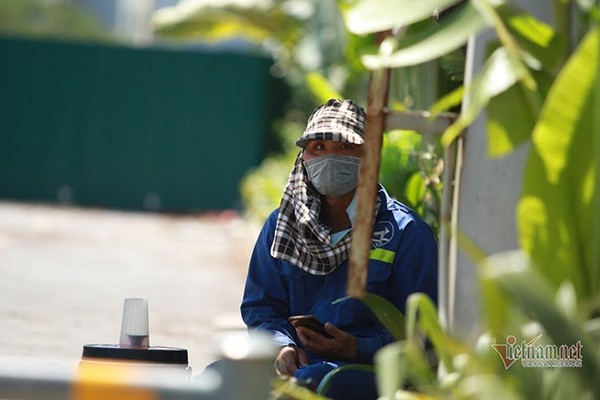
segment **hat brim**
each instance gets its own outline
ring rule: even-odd
[[[295,145],[301,148],[305,147],[308,141],[313,140],[321,140],[338,141],[360,145],[364,144],[364,138],[360,135],[353,131],[346,131],[344,132],[318,132],[306,133],[299,138],[295,141]]]

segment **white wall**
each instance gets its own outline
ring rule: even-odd
[[[488,254],[517,249],[518,241],[515,220],[515,209],[520,195],[523,170],[529,145],[525,145],[506,157],[494,159],[490,159],[487,154],[486,116],[482,114],[466,132],[463,149],[462,169],[458,171],[461,183],[457,206],[457,228]],[[461,335],[475,339],[480,332],[481,313],[480,308],[481,301],[474,262],[457,246],[455,255],[451,253],[448,262],[440,265],[447,265],[449,271],[440,275],[450,277],[449,281],[440,283],[448,289],[440,291],[449,297],[441,301],[450,305],[449,315],[442,316],[451,330]],[[488,31],[472,39],[469,44],[465,79],[466,83],[481,69],[485,48],[488,41],[494,38],[494,32]],[[515,2],[542,21],[552,23],[552,3],[548,1],[530,0],[520,0]],[[456,276],[453,283],[451,276]]]

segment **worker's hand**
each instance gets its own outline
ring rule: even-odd
[[[274,368],[277,375],[284,376],[292,376],[297,369],[308,364],[308,357],[305,351],[295,346],[284,346],[280,351],[275,361]]]
[[[327,338],[307,327],[299,326],[295,329],[299,338],[306,349],[316,354],[331,360],[352,361],[356,358],[356,338],[351,334],[341,330],[331,323],[327,322],[325,326],[326,331],[334,338]]]

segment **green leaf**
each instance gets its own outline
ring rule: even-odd
[[[502,46],[510,56],[514,65],[522,70],[521,83],[527,88],[532,91],[536,91],[536,84],[525,65],[531,68],[536,69],[540,67],[539,62],[521,49],[503,21],[500,11],[504,8],[501,1],[494,4],[488,0],[479,0],[472,3],[484,16],[491,21],[498,39]],[[499,3],[501,7],[495,8]],[[529,101],[534,101],[537,99],[533,98]]]
[[[575,315],[577,312],[577,302],[575,290],[571,281],[563,282],[557,291],[555,297],[555,301],[556,307],[560,310],[566,315]]]
[[[402,202],[410,201],[405,197],[406,187],[410,177],[413,173],[418,172],[419,168],[415,159],[415,154],[419,152],[422,136],[413,131],[399,130],[392,130],[385,132],[381,152],[381,160],[379,180],[386,188],[389,194]]]
[[[545,98],[553,82],[548,74],[544,72],[533,71],[531,76],[535,79],[537,90],[535,94],[528,90],[525,85],[514,85],[505,91],[491,98],[487,110],[488,155],[492,158],[506,155],[513,151],[519,146],[530,139],[537,120],[538,113],[537,100]],[[535,107],[529,107],[533,100]],[[515,103],[521,106],[515,107]]]
[[[532,152],[526,168],[524,187],[524,192],[517,206],[517,213],[518,225],[521,247],[532,257],[536,265],[557,289],[566,279],[572,280],[575,286],[579,297],[583,295],[583,277],[580,269],[581,261],[577,250],[578,246],[574,223],[571,213],[563,211],[571,209],[565,196],[558,193],[563,190],[567,190],[564,185],[559,186],[549,185],[543,181],[543,166],[537,153]]]
[[[511,384],[506,382],[506,377],[499,374],[492,374],[480,373],[466,378],[458,382],[457,387],[454,392],[455,398],[464,399],[488,399],[511,400],[521,400],[527,397],[520,391],[515,390]]]
[[[479,268],[481,280],[489,286],[497,287],[505,297],[504,307],[520,309],[522,313],[539,322],[544,328],[544,334],[549,336],[554,344],[571,346],[580,341],[584,348],[583,368],[573,368],[575,376],[579,378],[580,384],[586,386],[592,393],[600,393],[600,382],[597,378],[600,373],[600,358],[597,347],[590,341],[589,337],[581,327],[581,322],[572,316],[565,315],[554,304],[554,290],[531,268],[528,259],[519,252],[509,252],[491,256],[482,263]]]
[[[349,370],[355,370],[369,372],[375,372],[374,366],[370,364],[348,364],[336,368],[325,375],[319,384],[315,392],[320,395],[325,395],[333,380],[339,373]]]
[[[597,343],[600,343],[600,318],[595,318],[585,322],[584,327],[584,329],[589,336],[593,340]]]
[[[522,13],[514,16],[508,17],[508,25],[512,28],[514,32],[518,32],[525,39],[535,44],[540,47],[548,48],[552,42],[555,36],[552,27],[536,19],[533,15],[526,13]]]
[[[565,42],[564,38],[557,34],[551,26],[538,20],[526,12],[522,12],[516,15],[504,15],[507,22],[507,27],[513,35],[522,49],[539,61],[540,65],[544,70],[553,71],[559,66],[565,55]],[[502,14],[503,7],[499,11]]]
[[[405,338],[405,319],[403,315],[393,303],[382,297],[368,292],[366,295],[357,299],[364,303],[374,314],[382,324],[392,335],[397,340],[401,340]],[[335,303],[347,300],[354,297],[345,297],[333,302]]]
[[[520,251],[513,251],[511,252],[505,252],[486,257],[480,260],[478,264],[478,274],[483,302],[483,312],[482,314],[486,321],[486,326],[490,330],[492,337],[496,337],[497,340],[516,333],[510,330],[516,330],[523,322],[523,317],[517,311],[495,278],[495,274],[506,273],[510,271],[521,271],[528,268],[530,260]]]
[[[376,353],[374,358],[378,391],[379,395],[385,398],[392,398],[393,394],[405,384],[410,366],[408,364],[408,358],[406,352],[406,343],[402,342],[395,342],[384,347]]]
[[[389,301],[384,298],[368,292],[364,297],[360,300],[367,305],[376,316],[380,322],[384,325],[396,340],[404,339],[405,326],[404,328],[405,320],[404,315]]]
[[[542,159],[547,172],[547,177],[550,183],[557,183],[561,172],[567,163],[568,150],[575,132],[576,126],[581,117],[584,104],[589,100],[589,96],[596,79],[596,69],[590,66],[597,66],[598,60],[600,30],[598,28],[587,34],[579,47],[564,67],[550,91],[541,112],[540,117],[533,133],[532,140]]]
[[[438,356],[443,363],[447,371],[454,371],[451,359],[451,355],[457,348],[446,335],[442,329],[439,321],[436,307],[430,298],[423,293],[413,293],[408,297],[406,308],[407,312],[406,327],[406,335],[408,340],[415,341],[418,332],[424,333],[432,342]]]
[[[462,102],[465,91],[464,84],[455,89],[438,100],[431,106],[430,111],[434,116],[442,112],[450,110],[453,107],[460,105]]]
[[[590,104],[590,108],[596,111],[591,113],[587,116],[588,123],[582,123],[585,129],[589,129],[593,139],[592,151],[587,148],[592,160],[589,169],[589,173],[584,174],[581,194],[584,202],[587,203],[589,197],[589,206],[587,210],[582,210],[593,217],[586,219],[586,233],[590,233],[588,243],[591,243],[591,251],[589,252],[588,277],[591,283],[590,293],[596,293],[600,292],[600,246],[596,246],[600,241],[600,198],[600,116],[597,111],[600,105],[600,80],[596,79]],[[596,30],[599,29],[598,22],[600,19],[600,7],[596,7]],[[596,73],[596,77],[600,77],[600,61],[595,65]],[[596,295],[596,305],[600,304],[600,299]]]
[[[429,25],[429,29],[418,33],[421,40],[407,47],[390,54],[366,55],[362,57],[363,64],[369,69],[392,68],[420,64],[435,59],[451,52],[464,45],[470,36],[476,34],[486,28],[488,24],[481,14],[472,5],[468,4],[461,9],[456,11],[445,18],[439,23],[433,23]],[[413,42],[414,38],[406,37],[402,40]]]
[[[484,64],[480,73],[476,77],[468,88],[465,96],[466,100],[462,112],[456,122],[449,127],[443,135],[441,141],[444,146],[448,146],[462,131],[474,121],[484,107],[486,107],[491,98],[505,91],[515,84],[520,78],[526,74],[522,64],[513,58],[513,56],[505,48],[501,47],[494,51]]]
[[[271,382],[273,389],[274,398],[280,399],[285,398],[285,399],[304,400],[328,400],[328,398],[321,396],[308,388],[299,385],[291,378],[287,379],[278,379]]]
[[[598,246],[598,189],[597,185],[599,149],[592,145],[600,131],[600,122],[597,117],[599,100],[593,89],[597,79],[598,64],[599,30],[595,29],[588,34],[577,51],[573,54],[561,72],[549,93],[540,118],[533,135],[534,145],[531,149],[525,172],[522,197],[517,210],[519,235],[521,246],[532,258],[536,267],[547,277],[556,289],[566,280],[572,281],[579,300],[588,299],[600,292],[600,285],[597,250]]]
[[[594,205],[598,195],[598,191],[594,184],[596,173],[594,161],[598,156],[591,145],[591,133],[594,129],[593,118],[597,101],[589,101],[582,110],[583,118],[577,126],[565,157],[567,161],[557,183],[548,182],[547,171],[542,158],[534,146],[531,150],[525,171],[522,196],[517,209],[517,219],[521,247],[532,257],[536,266],[550,281],[556,289],[566,280],[572,280],[577,296],[581,300],[596,295],[600,289],[598,278],[597,264],[594,260],[594,251],[598,247],[593,234],[599,227],[593,223]]]
[[[520,145],[530,138],[536,121],[534,116],[530,111],[528,107],[515,107],[514,104],[527,104],[525,89],[522,85],[514,85],[505,91],[495,96],[490,99],[487,112],[488,154],[491,158],[504,156],[512,152]]]
[[[425,192],[425,188],[423,179],[420,171],[417,171],[410,177],[406,185],[405,192],[405,198],[409,201],[412,208],[418,209],[421,203]]]
[[[389,30],[400,26],[407,25],[426,18],[431,18],[436,11],[440,11],[454,4],[459,3],[459,0],[421,0],[417,1],[411,0],[364,0],[359,2],[344,13],[346,25],[349,31],[356,34],[374,33]]]

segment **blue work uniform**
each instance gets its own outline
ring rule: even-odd
[[[290,344],[303,348],[294,328],[288,321],[289,316],[311,314],[323,322],[330,322],[340,329],[356,336],[356,358],[353,363],[372,363],[374,352],[394,340],[392,336],[377,320],[370,310],[359,300],[349,299],[335,303],[339,299],[346,297],[348,268],[347,259],[332,272],[321,276],[313,275],[285,261],[272,257],[270,251],[274,236],[278,213],[277,209],[269,216],[260,233],[251,257],[241,309],[243,320],[249,329],[257,329],[271,332],[277,346],[284,346]],[[426,294],[437,303],[437,245],[431,228],[410,209],[387,194],[381,185],[378,192],[381,204],[374,223],[367,282],[367,291],[387,299],[404,313],[406,299],[411,293],[420,292]],[[303,379],[312,378],[319,381],[325,373],[343,363],[332,360],[326,360],[308,351],[309,365],[296,371],[296,376]]]

